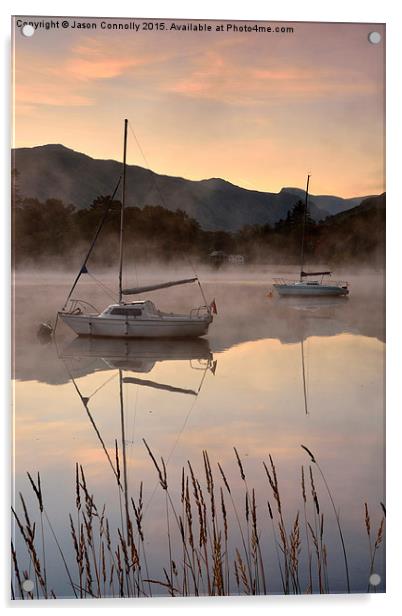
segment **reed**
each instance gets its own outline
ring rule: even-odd
[[[164,501],[164,524],[166,536],[166,556],[158,563],[147,561],[146,546],[149,541],[147,510],[144,506],[144,484],[140,482],[137,494],[129,495],[121,480],[119,450],[115,444],[115,477],[121,503],[128,502],[130,506],[120,510],[120,522],[112,521],[105,506],[98,504],[87,480],[83,467],[77,464],[75,470],[75,510],[68,514],[68,532],[72,546],[71,555],[65,554],[55,534],[46,505],[39,474],[27,476],[38,506],[35,512],[29,511],[24,496],[20,494],[19,507],[12,510],[19,539],[11,545],[12,567],[12,596],[17,599],[56,598],[56,593],[49,585],[52,566],[46,533],[49,529],[63,563],[67,579],[74,595],[79,598],[108,597],[141,597],[164,593],[173,596],[246,594],[255,595],[277,591],[276,582],[266,574],[277,565],[284,594],[327,593],[331,591],[328,573],[329,555],[325,539],[329,523],[324,517],[325,504],[313,468],[317,468],[335,515],[336,526],[344,553],[347,590],[351,589],[344,537],[335,503],[317,459],[310,450],[303,446],[310,458],[308,473],[301,469],[300,507],[291,512],[282,496],[278,471],[271,455],[263,463],[267,484],[267,494],[258,493],[247,481],[247,470],[238,451],[235,447],[233,465],[240,475],[240,480],[225,472],[219,462],[215,474],[208,452],[202,451],[202,471],[199,475],[190,461],[181,470],[176,498],[170,491],[166,462],[155,454],[145,440],[144,445],[157,475],[160,493]],[[373,534],[373,519],[365,502],[363,534],[368,536],[368,576],[374,572],[376,559],[384,543],[385,523],[385,508],[381,503],[382,513],[376,530]],[[34,578],[34,592],[24,590],[24,580]],[[267,514],[259,514],[260,501],[267,504]],[[377,590],[368,582],[368,593]]]
[[[312,575],[312,559],[310,543],[308,528],[307,523],[307,507],[306,509],[307,502],[307,498],[305,482],[304,465],[301,468],[301,479],[302,497],[303,503],[304,523],[305,535],[307,547],[308,567],[308,572],[309,580],[307,589],[306,593],[311,593],[313,588]]]
[[[282,505],[276,468],[271,455],[269,455],[270,465],[270,470],[264,460],[263,464],[273,495],[277,505],[277,513],[279,518],[278,523],[279,536],[281,541],[280,546],[283,557],[283,571],[284,593],[289,594],[290,575],[289,560],[289,549],[287,533],[282,510]]]
[[[383,541],[384,536],[385,522],[385,515],[382,516],[376,535],[374,545],[374,549],[372,549],[370,540],[370,560],[369,581],[367,590],[369,591],[371,586],[371,575],[373,574],[376,555]],[[365,510],[366,514],[365,518],[367,531],[367,518],[369,518],[367,503],[365,503]],[[385,507],[381,503],[383,512],[385,511]],[[374,585],[374,592],[376,592],[376,588]]]
[[[337,509],[330,489],[324,474],[319,464],[310,450],[306,446],[302,445],[300,446],[306,451],[310,457],[311,461],[315,464],[321,476],[327,491],[335,516],[340,538],[341,542],[344,559],[346,577],[346,581],[348,593],[351,593],[350,583],[349,568],[347,555],[345,543],[342,528],[340,522],[340,517]],[[319,513],[318,499],[315,502]],[[312,472],[311,475],[312,478]]]

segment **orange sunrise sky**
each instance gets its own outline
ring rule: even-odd
[[[212,177],[220,177],[248,189],[277,192],[284,186],[304,187],[307,172],[311,173],[311,193],[348,197],[382,193],[385,189],[384,166],[384,86],[385,26],[378,24],[348,24],[232,22],[238,24],[285,25],[294,27],[294,33],[218,32],[215,27],[223,22],[198,20],[212,26],[212,32],[181,32],[169,30],[172,20],[165,20],[166,31],[101,30],[101,19],[86,18],[85,22],[96,23],[97,29],[77,29],[70,26],[80,18],[69,18],[70,28],[50,30],[37,29],[31,38],[24,37],[16,26],[14,37],[14,147],[29,147],[51,143],[59,143],[95,158],[121,160],[123,119],[129,119],[151,169],[159,173],[197,180]],[[128,163],[147,166],[135,141],[129,132]],[[368,42],[368,33],[378,31],[384,37],[377,46]],[[145,20],[109,19],[110,23],[141,23]],[[28,18],[37,21],[58,18]],[[191,22],[173,20],[178,24]]]

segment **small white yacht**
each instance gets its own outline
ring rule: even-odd
[[[274,282],[273,286],[281,296],[345,296],[349,294],[348,283],[343,281],[332,281],[327,283],[322,279],[326,275],[330,275],[330,272],[316,272],[309,273],[301,272],[301,280],[288,280],[281,278],[274,278]],[[303,278],[309,276],[321,276],[320,280],[303,281]]]
[[[332,275],[330,271],[304,272],[305,243],[305,231],[308,206],[308,195],[310,176],[308,174],[307,181],[301,242],[301,259],[300,276],[298,280],[289,280],[282,278],[273,278],[273,286],[280,296],[347,296],[349,293],[349,286],[347,281],[331,281],[323,279]]]
[[[133,338],[171,338],[198,337],[206,334],[212,319],[211,311],[205,307],[194,309],[188,314],[165,313],[157,309],[153,302],[149,300],[140,300],[129,303],[121,303],[111,304],[102,313],[90,312],[84,312],[86,304],[78,300],[74,300],[69,311],[59,312],[59,316],[78,336],[93,336],[122,338],[126,337]]]
[[[195,338],[207,334],[209,326],[213,320],[213,314],[217,313],[215,301],[208,304],[205,295],[198,277],[159,283],[147,286],[128,288],[123,288],[122,281],[123,275],[123,242],[126,176],[127,131],[128,120],[124,120],[124,145],[122,187],[122,200],[120,218],[120,243],[119,288],[118,303],[113,303],[100,312],[92,305],[85,301],[71,297],[81,275],[89,273],[87,266],[88,261],[113,202],[120,183],[120,179],[100,221],[93,240],[78,274],[67,297],[62,310],[57,313],[57,320],[64,321],[78,336],[137,338]],[[124,301],[124,296],[141,295],[156,290],[197,282],[204,304],[193,309],[188,314],[178,314],[159,311],[153,302],[147,299],[128,302]]]

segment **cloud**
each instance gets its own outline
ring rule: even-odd
[[[86,42],[73,47],[70,57],[67,57],[64,63],[64,69],[67,75],[75,79],[87,81],[102,79],[112,79],[123,74],[128,70],[144,64],[152,60],[148,54],[132,53],[132,50],[125,49],[121,49],[117,46],[107,47],[94,39],[87,39]]]
[[[110,48],[96,40],[88,39],[83,43],[72,47],[69,51],[53,55],[45,54],[39,51],[35,54],[28,54],[22,51],[16,56],[15,73],[15,98],[17,106],[26,114],[31,112],[39,105],[62,107],[86,107],[96,104],[97,91],[92,82],[102,80],[112,80],[133,70],[161,60],[163,56],[159,51],[138,53],[132,50],[124,51],[117,46]],[[134,72],[133,81],[137,76]]]
[[[283,65],[269,66],[269,62],[260,60],[261,66],[244,63],[239,57],[240,49],[225,49],[226,56],[210,50],[195,59],[193,66],[189,67],[188,74],[181,77],[167,87],[169,91],[189,97],[207,98],[231,104],[256,104],[271,101],[284,100],[288,102],[294,99],[313,100],[328,97],[343,97],[352,95],[363,95],[375,91],[375,84],[364,79],[363,75],[357,75],[354,70],[334,69],[332,71],[303,66],[283,61]]]
[[[93,38],[88,38],[72,48],[70,56],[65,59],[64,69],[68,75],[80,81],[89,81],[103,79],[113,79],[130,72],[135,80],[139,68],[159,64],[158,71],[163,74],[163,63],[168,57],[166,51],[154,47],[146,46],[140,43],[128,44],[116,41],[114,45],[110,45]]]
[[[68,106],[88,106],[93,104],[93,99],[87,96],[80,95],[70,91],[63,85],[59,83],[54,83],[42,81],[42,83],[34,83],[18,85],[16,89],[16,98],[18,105],[21,105],[26,111],[33,110],[33,105]]]
[[[74,58],[66,62],[65,67],[66,72],[76,78],[82,80],[110,79],[120,75],[125,72],[125,70],[141,63],[140,61],[108,58]]]

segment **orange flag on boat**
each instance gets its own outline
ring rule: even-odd
[[[217,309],[215,300],[214,298],[210,305],[210,309],[213,314],[217,314]]]

